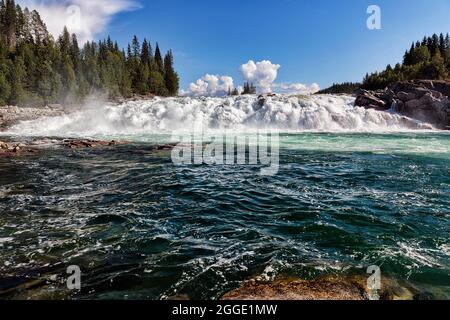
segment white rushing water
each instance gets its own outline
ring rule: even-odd
[[[62,116],[23,122],[11,128],[9,133],[24,136],[65,136],[134,135],[168,133],[190,131],[195,123],[201,122],[204,128],[210,131],[228,129],[232,130],[277,129],[284,132],[316,131],[321,132],[394,132],[431,129],[429,125],[418,122],[398,114],[365,109],[353,106],[355,99],[349,96],[316,95],[303,97],[283,96],[267,97],[265,103],[261,104],[256,96],[246,96],[219,98],[158,98],[140,101],[130,101],[118,106],[99,104],[84,108],[77,112]]]

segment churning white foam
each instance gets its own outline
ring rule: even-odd
[[[211,131],[227,129],[233,130],[276,129],[286,132],[314,131],[323,132],[385,132],[430,129],[430,126],[397,114],[355,107],[353,96],[314,95],[301,97],[291,96],[283,96],[265,97],[265,104],[255,96],[245,96],[218,98],[158,98],[140,101],[130,101],[118,106],[108,105],[99,105],[83,109],[74,113],[56,117],[23,122],[11,128],[9,133],[28,136],[85,136],[151,134],[182,132],[191,131],[194,123],[203,122],[203,128]]]

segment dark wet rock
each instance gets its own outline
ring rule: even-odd
[[[62,142],[62,146],[71,149],[79,149],[92,148],[110,146],[117,146],[125,143],[119,142],[114,140],[112,141],[91,140],[85,139],[67,139]]]
[[[22,143],[6,142],[4,142],[0,141],[0,157],[14,157],[24,155],[34,154],[37,150],[34,148],[26,145]]]
[[[401,114],[414,119],[429,123],[441,129],[450,129],[450,82],[443,81],[423,80],[416,80],[414,81],[407,81],[394,83],[384,90],[369,91],[365,90],[359,90],[355,104],[357,106],[384,111],[391,109]]]
[[[241,287],[226,294],[220,299],[225,300],[369,300],[371,294],[367,288],[367,278],[360,276],[346,277],[329,276],[311,280],[305,280],[285,278],[278,279],[274,281],[267,281],[251,280],[244,283]],[[395,282],[384,278],[379,295],[380,299],[385,300],[392,300],[397,299],[408,300],[412,299],[413,295],[408,289],[401,287]]]
[[[255,106],[254,107],[254,111],[257,111],[263,108],[266,103],[269,99],[270,98],[277,97],[278,95],[274,93],[265,93],[267,94],[262,94],[258,96],[258,99]]]
[[[264,107],[265,103],[266,103],[267,99],[263,97],[259,97],[256,105],[256,108],[254,108],[254,111],[257,111]]]
[[[125,142],[115,141],[106,141],[82,139],[76,139],[54,140],[43,139],[39,140],[16,142],[6,142],[0,141],[0,157],[15,157],[28,155],[37,153],[43,150],[60,147],[77,150],[78,149],[90,149],[100,147],[116,147],[125,144]]]
[[[384,111],[389,109],[388,105],[387,107],[387,102],[381,99],[380,97],[381,93],[379,92],[372,92],[364,90],[361,90],[358,96],[357,97],[355,104],[358,106],[363,106],[369,109],[374,109]]]
[[[177,145],[173,144],[167,144],[163,145],[157,146],[157,150],[160,151],[164,151],[171,150]]]

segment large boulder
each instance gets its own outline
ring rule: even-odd
[[[361,90],[357,93],[356,106],[375,109],[385,111],[391,109],[403,115],[422,121],[430,123],[440,129],[450,129],[450,82],[429,80],[417,80],[413,81],[406,81],[393,83],[387,89],[374,91]]]
[[[390,108],[390,106],[387,101],[383,100],[381,97],[382,92],[378,91],[374,92],[371,91],[361,90],[357,96],[355,104],[358,106],[362,106],[371,109],[375,109],[384,111]]]
[[[415,299],[416,293],[392,279],[384,277],[381,280],[381,288],[378,292],[370,290],[367,286],[367,277],[360,275],[354,275],[350,276],[325,276],[315,279],[309,280],[305,280],[293,278],[280,277],[272,281],[261,279],[252,279],[243,283],[240,287],[222,296],[221,300],[229,301],[256,300],[295,300],[299,301],[304,300],[367,300],[371,299],[392,300],[410,300]]]

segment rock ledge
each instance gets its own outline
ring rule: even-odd
[[[395,82],[385,89],[373,91],[363,90],[358,90],[355,105],[362,107],[385,111],[392,109],[401,114],[414,119],[429,123],[440,129],[450,130],[450,82],[429,80],[414,80],[414,81]]]

